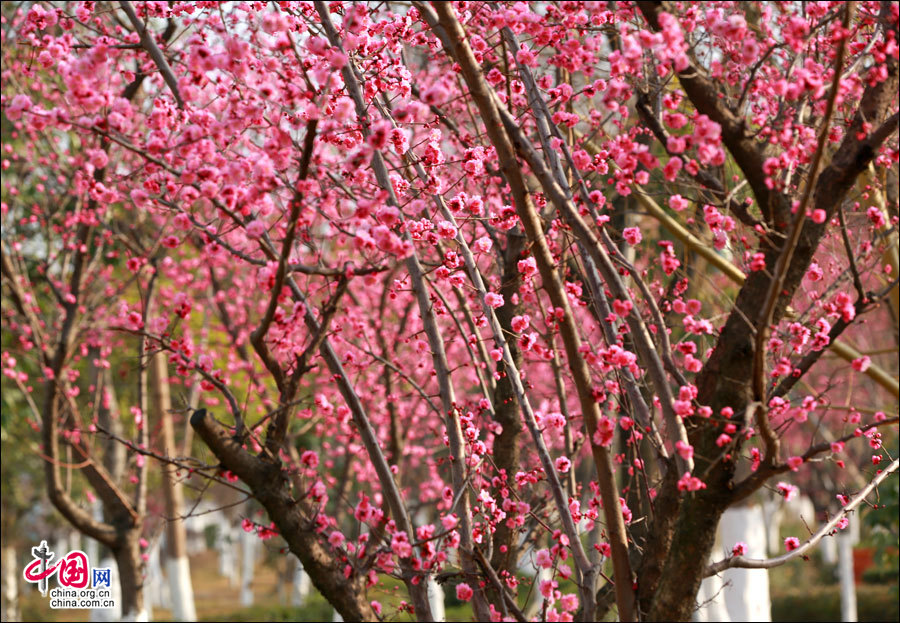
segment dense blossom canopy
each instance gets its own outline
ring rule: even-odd
[[[88,456],[109,433],[96,416],[108,393],[96,379],[104,367],[134,388],[146,355],[164,351],[182,416],[192,384],[200,388],[193,459],[179,462],[185,476],[208,477],[253,493],[268,514],[244,521],[263,538],[281,536],[345,619],[378,617],[377,586],[391,574],[407,584],[409,608],[427,620],[426,575],[461,570],[454,594],[494,620],[516,616],[517,566],[524,559],[553,572],[539,583],[549,621],[616,604],[621,616],[688,617],[711,550],[721,511],[767,485],[784,498],[818,482],[807,473],[813,460],[839,484],[819,501],[858,491],[888,463],[881,435],[896,436],[897,360],[884,346],[896,339],[897,206],[889,181],[897,172],[898,4],[890,2],[732,3],[577,2],[523,3],[169,2],[30,2],[3,11],[3,383],[35,397],[31,417],[51,458],[67,443]],[[141,391],[130,393],[122,438],[134,460],[118,492],[144,487],[144,455],[154,455],[156,429]],[[50,497],[76,527],[100,531],[60,489]],[[616,590],[596,595],[598,572],[608,556]],[[120,504],[100,476],[87,476],[106,504]],[[720,563],[743,565],[741,542]]]

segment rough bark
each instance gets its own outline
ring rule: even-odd
[[[502,432],[495,438],[493,446],[495,465],[499,471],[505,471],[507,478],[504,486],[512,491],[517,487],[513,476],[519,468],[519,438],[523,430],[518,399],[505,363],[501,360],[497,367],[500,377],[496,385],[493,402],[493,417],[502,427]],[[513,335],[511,323],[514,316],[521,313],[521,306],[512,302],[521,285],[521,276],[516,265],[524,247],[524,237],[511,231],[504,254],[504,264],[501,289],[505,304],[497,309],[496,315],[502,329]],[[491,565],[500,575],[504,571],[514,575],[518,560],[517,533],[502,522],[494,533]],[[510,351],[515,365],[521,369],[523,355],[514,342],[510,342]]]
[[[649,550],[647,555],[660,560],[644,562],[656,570],[664,557],[657,585],[651,578],[641,577],[642,590],[648,578],[653,587],[648,614],[651,620],[688,620],[693,611],[703,569],[712,547],[719,518],[732,501],[734,462],[725,460],[710,464],[709,458],[721,455],[714,441],[719,432],[712,425],[691,423],[688,433],[697,459],[698,474],[711,470],[706,478],[707,489],[684,498],[676,523],[670,528],[666,511],[657,512],[653,532],[659,534],[659,549]],[[863,170],[874,157],[877,149],[897,128],[897,115],[887,118],[898,87],[896,59],[888,59],[888,80],[866,88],[856,113],[829,165],[811,183],[815,184],[810,209],[823,209],[828,217],[823,224],[805,222],[785,275],[783,287],[774,309],[772,325],[779,322],[809,265],[830,220]],[[754,342],[757,329],[745,320],[756,318],[760,301],[765,300],[770,283],[769,271],[755,271],[749,275],[720,334],[712,354],[697,378],[698,402],[710,406],[716,413],[727,405],[740,416],[753,401],[752,385]],[[679,76],[681,85],[696,108],[721,125],[723,141],[746,177],[770,226],[783,230],[787,225],[792,197],[767,188],[762,167],[767,148],[748,137],[743,123],[725,105],[715,84],[693,65]],[[768,267],[773,267],[782,250],[777,238],[765,238],[760,242]],[[638,2],[639,7],[652,28],[658,29],[657,15],[664,3]],[[877,129],[860,139],[856,136],[866,119]],[[666,483],[660,494],[677,506],[671,490],[675,483]],[[673,530],[671,540],[663,536],[669,529]],[[779,461],[774,455],[766,460]]]
[[[343,567],[335,557],[324,535],[317,533],[313,519],[315,512],[308,501],[295,499],[290,493],[288,480],[284,477],[280,465],[269,458],[250,455],[205,409],[193,413],[191,424],[195,431],[223,464],[249,486],[274,522],[292,553],[299,558],[315,586],[346,620],[358,621],[375,620],[377,617],[365,595],[364,578],[355,574],[347,578],[343,575]]]

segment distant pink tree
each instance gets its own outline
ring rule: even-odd
[[[89,451],[111,434],[97,419],[97,386],[82,371],[108,365],[122,347],[167,354],[173,386],[199,383],[202,404],[189,421],[215,461],[177,459],[182,473],[215,479],[256,497],[269,518],[243,524],[264,539],[280,534],[319,590],[348,621],[384,617],[378,585],[391,575],[407,587],[402,609],[429,621],[428,577],[457,578],[456,598],[471,602],[477,620],[524,620],[515,597],[524,588],[515,574],[525,554],[552,574],[538,584],[547,620],[596,620],[614,606],[622,620],[689,620],[702,578],[733,566],[771,566],[808,551],[897,467],[881,436],[896,436],[897,358],[882,347],[897,345],[898,6],[892,2],[758,3],[567,2],[553,3],[131,2],[38,2],[3,12],[3,272],[4,382],[42,401],[34,404],[35,429],[42,431],[49,497],[73,525],[96,539],[103,533],[59,487],[58,472],[63,444]],[[854,462],[866,485],[829,492],[846,496],[835,520],[776,560],[750,560],[739,549],[710,565],[717,524],[727,508],[815,462]],[[140,432],[128,452],[174,461],[153,450],[138,401],[130,416]],[[144,480],[109,488],[85,458],[86,479],[96,491],[128,494]]]

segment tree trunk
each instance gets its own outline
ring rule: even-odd
[[[727,570],[721,574],[725,584],[722,595],[730,620],[735,621],[771,621],[771,602],[770,598],[768,569],[744,569],[736,568]],[[723,515],[720,524],[721,550],[713,553],[713,557],[720,557],[725,552],[730,552],[735,543],[742,542],[747,544],[747,556],[754,558],[767,558],[767,539],[765,519],[762,507],[758,505],[729,508]]]
[[[446,620],[445,606],[444,601],[445,595],[443,587],[436,582],[433,575],[428,577],[427,592],[429,602],[433,618],[435,622],[441,622]]]
[[[240,538],[242,558],[241,563],[240,598],[240,602],[243,607],[248,607],[253,605],[254,597],[251,585],[254,573],[256,558],[258,539],[254,533],[241,531]]]
[[[300,559],[316,587],[330,603],[340,609],[349,620],[373,620],[377,618],[364,593],[364,579],[358,575],[344,577],[343,566],[335,557],[326,537],[308,528],[314,510],[307,501],[294,499],[290,494],[283,477],[280,464],[247,453],[226,429],[201,408],[192,415],[191,424],[195,431],[226,468],[238,475],[254,492],[256,498],[265,508],[294,555]]]
[[[166,514],[169,518],[166,529],[166,559],[165,566],[170,592],[173,618],[180,621],[192,621],[197,619],[186,545],[186,533],[185,524],[182,518],[183,508],[183,494],[175,466],[171,464],[164,464],[162,486],[165,499]],[[175,457],[179,452],[176,444],[171,412],[171,403],[166,356],[161,352],[153,356],[150,364],[151,394],[153,413],[153,420],[161,424],[164,456]]]
[[[853,534],[849,527],[838,533],[837,538],[838,560],[838,573],[840,585],[841,603],[841,621],[848,622],[858,621],[857,604],[854,573],[853,548]]]
[[[0,605],[0,611],[3,621],[15,622],[20,620],[18,582],[19,577],[16,551],[15,546],[4,544],[0,556],[2,563],[2,574],[0,578],[1,585],[0,590],[0,597],[2,597],[2,605]]]
[[[133,528],[128,530],[120,537],[119,542],[113,549],[113,554],[116,561],[121,589],[121,605],[122,621],[148,621],[149,617],[144,604],[143,585],[143,568],[140,549],[140,528]]]

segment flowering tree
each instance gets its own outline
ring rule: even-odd
[[[83,369],[106,366],[120,344],[167,355],[172,385],[199,383],[203,404],[189,422],[215,459],[207,463],[153,451],[146,426],[128,449],[251,493],[268,512],[270,524],[244,522],[263,539],[280,533],[318,588],[347,620],[374,620],[383,614],[375,588],[394,576],[409,592],[401,607],[429,621],[428,578],[457,575],[456,596],[471,603],[478,620],[527,619],[515,600],[523,556],[552,572],[538,583],[546,619],[595,619],[614,605],[621,620],[689,619],[702,578],[733,566],[767,567],[802,554],[837,527],[898,464],[880,449],[882,434],[896,434],[897,362],[857,325],[888,327],[897,312],[896,207],[888,181],[897,169],[898,8],[894,3],[456,3],[124,2],[34,3],[4,17],[4,158],[3,223],[4,327],[17,337],[4,353],[4,371],[22,393],[43,395],[32,411],[43,440],[49,497],[72,523],[97,539],[102,532],[58,486],[59,444],[82,448],[117,435],[101,423]],[[859,487],[840,491],[844,508],[822,530],[773,560],[747,560],[739,544],[725,557],[711,550],[723,510],[814,461],[874,463]],[[113,496],[100,471],[89,459],[83,467],[92,486]],[[139,391],[133,417],[144,418]],[[44,371],[29,377],[24,360]]]

